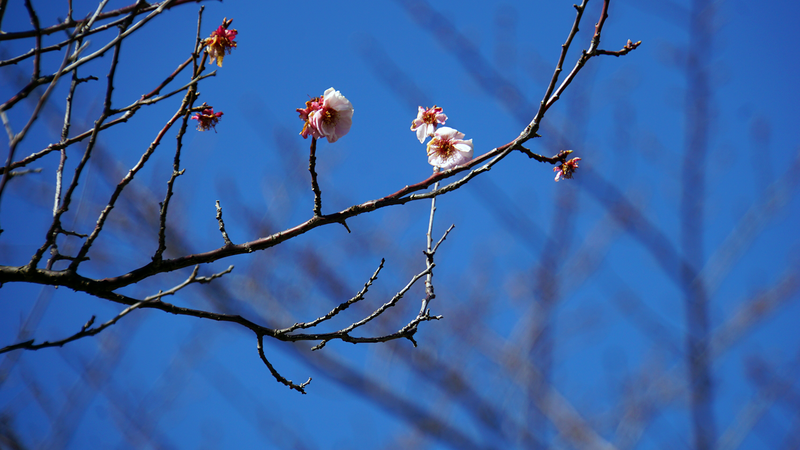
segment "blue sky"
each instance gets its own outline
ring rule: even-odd
[[[252,334],[235,326],[138,310],[99,336],[56,349],[0,354],[0,415],[30,448],[479,448],[579,447],[553,412],[569,407],[599,438],[619,448],[695,448],[686,372],[686,299],[672,255],[685,255],[682,206],[695,187],[686,181],[687,149],[690,66],[703,69],[709,109],[700,126],[708,132],[705,156],[697,155],[704,181],[696,187],[702,212],[698,270],[709,293],[708,316],[715,351],[711,368],[716,442],[720,448],[788,448],[797,441],[798,345],[798,155],[800,106],[794,1],[761,6],[741,0],[711,3],[709,42],[697,43],[688,31],[694,3],[612,2],[600,47],[618,51],[628,39],[644,43],[628,56],[593,58],[546,116],[531,150],[547,156],[569,148],[582,159],[574,180],[554,183],[552,168],[516,152],[459,190],[438,198],[434,236],[456,224],[436,256],[434,312],[445,319],[421,325],[415,349],[407,341],[355,346],[335,341],[312,353],[312,343],[265,342],[267,357],[284,376],[296,382],[314,378],[303,396],[275,382],[258,357]],[[301,138],[296,108],[333,86],[355,105],[352,131],[334,144],[320,141],[317,153],[324,214],[389,194],[431,175],[423,148],[408,128],[418,105],[445,107],[448,123],[474,140],[476,156],[513,140],[534,115],[575,15],[571,2],[481,3],[397,1],[391,2],[205,2],[203,37],[228,16],[239,33],[236,49],[200,88],[200,99],[225,113],[215,133],[190,130],[184,141],[182,168],[171,210],[169,257],[211,250],[222,246],[213,202],[221,201],[230,238],[240,244],[308,220],[313,201],[307,168],[308,141]],[[386,266],[364,302],[325,330],[348,325],[387,300],[421,270],[430,203],[415,202],[349,220],[350,235],[340,226],[322,227],[276,248],[200,267],[204,276],[235,264],[234,272],[209,286],[191,286],[168,300],[176,304],[238,314],[277,328],[316,318],[356,293],[385,257]],[[124,273],[148,262],[156,243],[152,220],[170,174],[174,148],[174,130],[121,201],[82,274],[99,278]],[[194,43],[198,5],[186,5],[169,11],[132,36],[123,48],[113,104],[125,106],[148,92],[188,56]],[[42,317],[26,337],[55,340],[75,332],[93,315],[108,321],[120,306],[61,289],[7,283],[0,288],[0,347],[17,342],[22,322]],[[180,98],[142,109],[132,120],[102,137],[102,160],[90,165],[69,218],[79,232],[90,230],[110,192],[179,105]],[[0,206],[2,264],[21,265],[41,245],[51,209],[56,156],[34,163],[44,171],[12,180]],[[100,81],[80,87],[73,129],[87,129],[100,112],[109,56],[88,63],[80,76],[96,75]],[[62,83],[16,155],[26,156],[58,140],[67,83]],[[364,334],[395,331],[415,316],[423,290],[419,286]],[[564,67],[570,67],[589,42],[602,2],[592,0]],[[179,284],[190,274],[187,268],[123,290],[140,298]],[[30,75],[30,62],[0,68],[2,101],[14,94]],[[1,26],[6,33],[30,28],[22,2],[10,2]],[[42,24],[51,25],[66,13],[60,1],[34,1]],[[19,130],[34,104],[24,101],[8,114],[13,127]],[[1,42],[2,59],[29,50],[33,42]],[[73,2],[77,18],[96,8],[91,2]],[[99,48],[110,37],[98,34],[89,50]],[[45,70],[58,68],[58,57],[44,61]],[[513,86],[522,97],[508,96],[502,86]],[[82,146],[67,160],[73,169]],[[106,10],[126,5],[111,1]]]

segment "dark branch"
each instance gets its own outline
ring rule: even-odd
[[[290,388],[295,390],[306,395],[305,388],[312,380],[310,376],[307,381],[298,385],[280,375],[280,374],[267,359],[263,350],[263,335],[259,334],[257,337],[257,348],[260,357],[275,379]]]
[[[315,170],[316,160],[315,152],[316,150],[316,138],[312,136],[310,147],[309,167],[309,171],[311,175],[312,192],[314,193],[314,203],[313,212],[315,218],[321,216],[321,193],[317,179],[317,174]]]

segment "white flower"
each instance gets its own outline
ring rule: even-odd
[[[468,140],[463,140],[464,134],[456,130],[449,127],[443,127],[436,130],[431,140],[427,145],[428,163],[443,170],[447,170],[456,166],[464,164],[470,161],[473,156],[473,148],[472,139]]]
[[[448,117],[443,112],[443,108],[435,106],[426,109],[421,106],[420,105],[417,118],[412,121],[411,131],[416,131],[417,137],[422,144],[426,137],[433,135],[436,129],[439,124],[444,124]]]

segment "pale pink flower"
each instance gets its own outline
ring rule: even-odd
[[[578,162],[582,158],[577,157],[567,161],[566,161],[559,166],[554,168],[554,172],[557,172],[555,178],[556,182],[560,181],[561,178],[565,179],[569,179],[573,178],[574,171],[578,168]]]
[[[225,54],[231,54],[232,49],[238,45],[234,40],[238,34],[237,30],[228,28],[232,21],[225,19],[222,24],[218,29],[211,33],[210,37],[205,39],[204,41],[212,66],[215,62],[221,68],[223,60]]]
[[[314,98],[306,102],[306,108],[297,110],[305,124],[300,134],[306,139],[309,134],[318,139],[326,137],[330,143],[334,142],[350,131],[354,109],[351,103],[338,91],[329,87],[321,98]]]
[[[422,144],[427,136],[433,136],[436,129],[439,124],[444,125],[447,119],[446,115],[442,113],[443,109],[434,105],[433,107],[425,109],[420,105],[417,118],[412,121],[411,131],[416,131],[417,137]]]
[[[464,134],[456,130],[449,127],[443,127],[436,130],[431,140],[427,145],[428,163],[443,170],[447,170],[456,166],[464,164],[470,161],[473,156],[473,148],[472,139],[468,140],[463,140]]]
[[[307,138],[309,134],[318,139],[322,137],[318,130],[310,126],[309,121],[309,117],[315,114],[322,109],[321,97],[316,97],[307,101],[305,110],[300,108],[296,109],[299,114],[299,118],[305,122],[300,134],[305,138]]]

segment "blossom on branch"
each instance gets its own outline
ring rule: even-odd
[[[412,121],[411,131],[416,131],[417,137],[422,144],[427,136],[433,136],[435,131],[439,124],[444,125],[447,117],[443,112],[443,108],[435,106],[426,109],[419,105],[418,117]]]
[[[238,33],[236,29],[229,30],[228,27],[233,21],[225,19],[218,29],[211,33],[210,37],[204,40],[211,64],[215,63],[221,68],[225,53],[231,54],[232,49],[238,45],[234,40]]]
[[[447,170],[456,166],[464,164],[470,161],[473,156],[473,148],[472,139],[468,140],[463,140],[464,134],[450,127],[443,127],[436,130],[431,140],[427,145],[428,162],[435,167],[443,170]]]
[[[578,162],[582,159],[577,157],[567,161],[563,162],[560,166],[554,168],[554,172],[557,172],[555,178],[556,183],[562,178],[569,179],[573,178],[573,173],[578,167]]]
[[[316,97],[306,102],[306,109],[298,108],[299,118],[305,122],[301,134],[305,139],[310,135],[317,139],[325,137],[330,143],[334,142],[350,131],[354,109],[351,103],[338,91],[331,87],[325,91],[322,97]]]
[[[196,113],[192,118],[194,120],[198,120],[197,131],[206,131],[213,128],[216,133],[215,125],[219,122],[220,118],[223,114],[223,112],[219,112],[215,113],[212,106],[205,109],[201,112]]]

